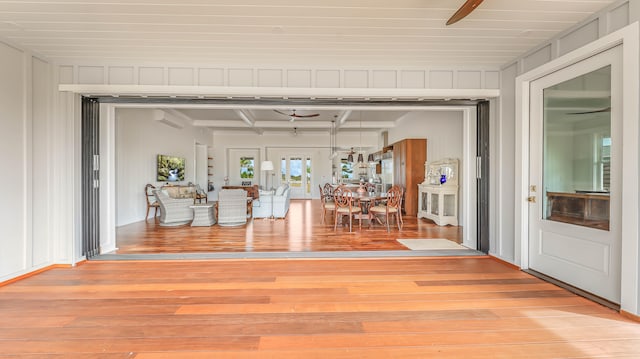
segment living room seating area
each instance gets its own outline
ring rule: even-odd
[[[274,191],[258,191],[257,186],[246,188],[229,188],[221,190],[218,196],[218,200],[215,204],[214,214],[216,219],[212,224],[217,223],[222,226],[236,226],[246,224],[248,218],[285,218],[288,212],[290,204],[290,187],[286,184],[282,184]],[[177,226],[189,224],[194,218],[194,205],[197,200],[196,195],[198,189],[194,186],[165,186],[159,189],[152,189],[154,198],[148,198],[147,202],[157,203],[160,209],[160,226]],[[247,191],[248,188],[253,191]]]
[[[253,218],[268,218],[273,216],[275,218],[282,218],[286,217],[290,204],[290,187],[286,184],[282,184],[274,191],[260,191],[260,196],[259,200],[254,200],[253,205]]]

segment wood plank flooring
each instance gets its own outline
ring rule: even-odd
[[[109,262],[91,261],[76,268],[57,268],[0,288],[0,358],[127,358],[148,359],[171,358],[512,358],[636,358],[640,350],[640,324],[629,321],[613,311],[487,257],[445,258],[304,260],[125,261]]]
[[[292,200],[288,214],[285,219],[279,219],[272,221],[261,219],[250,220],[247,225],[236,227],[224,227],[217,225],[210,227],[192,227],[188,225],[174,228],[170,227],[161,227],[151,218],[146,222],[139,222],[117,228],[117,254],[169,253],[196,252],[247,252],[290,251],[294,252],[307,251],[364,251],[387,250],[405,250],[408,249],[395,240],[399,238],[445,238],[458,243],[462,242],[462,226],[438,226],[429,220],[405,216],[403,229],[399,232],[397,227],[388,233],[385,226],[377,224],[370,228],[368,221],[364,219],[362,230],[355,224],[353,232],[349,232],[348,227],[339,225],[337,231],[333,229],[333,216],[329,215],[325,225],[320,222],[320,200]]]

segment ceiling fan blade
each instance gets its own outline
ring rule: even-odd
[[[574,115],[587,114],[598,113],[609,112],[611,111],[611,107],[607,107],[601,109],[589,111],[579,112],[568,113],[566,114]]]
[[[276,109],[272,110],[274,111],[285,116],[292,118],[301,118],[316,117],[320,115],[318,114],[300,115],[295,113],[295,110],[293,110],[291,114],[280,111]]]
[[[291,114],[285,113],[276,109],[273,110],[273,111],[280,114],[285,116],[292,117]]]
[[[467,0],[453,15],[446,23],[446,25],[450,25],[455,23],[467,16],[483,2],[483,0]]]

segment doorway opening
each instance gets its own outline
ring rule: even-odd
[[[389,235],[383,233],[381,226],[372,230],[361,235],[360,239],[363,243],[361,247],[365,250],[388,250],[402,249],[395,244],[395,239],[404,238],[424,238],[429,237],[450,238],[465,245],[469,248],[481,248],[477,242],[475,223],[476,203],[475,197],[476,193],[476,176],[467,176],[468,183],[461,190],[470,195],[461,196],[466,203],[461,207],[462,217],[467,219],[466,225],[473,222],[474,226],[446,227],[434,229],[434,225],[427,220],[416,220],[414,224],[404,227],[402,232],[389,242]],[[304,193],[304,197],[314,198],[315,190],[319,181],[313,181],[317,178],[316,161],[320,157],[303,153],[302,155],[292,155],[281,159],[280,173],[274,174],[295,185]],[[288,227],[295,232],[305,233],[313,237],[313,226],[308,226],[304,229],[292,229],[291,222],[300,223],[305,221],[312,222],[320,218],[316,211],[320,203],[315,203],[311,208],[306,205],[298,205],[294,199],[291,203],[296,205],[296,215],[292,215],[288,220],[283,220],[284,225],[277,229],[280,234],[286,234],[286,231],[281,231],[284,227]],[[477,134],[475,129],[476,125],[476,109],[465,102],[464,110],[460,110],[461,105],[444,108],[437,109],[443,111],[460,111],[466,114],[471,113],[475,116],[464,117],[461,121],[465,130],[459,132],[460,142],[466,143],[465,138],[474,138],[473,144]],[[255,221],[246,225],[248,229],[255,229],[252,233],[246,232],[242,233],[243,245],[234,249],[226,248],[231,252],[238,251],[241,246],[243,251],[254,251],[258,249],[256,239],[257,234],[256,229],[260,232],[268,228],[257,228]],[[463,173],[476,173],[475,165],[476,153],[476,146],[471,144],[468,148],[463,148],[464,154],[459,157],[464,158],[466,166]],[[288,250],[302,249],[307,250],[317,250],[312,244],[313,241],[307,238],[302,240],[307,245],[293,244],[288,240],[286,245],[282,244],[280,248],[284,247]],[[132,228],[124,228],[123,230],[113,231],[114,238],[118,236],[114,250],[124,247],[125,239],[129,234],[129,229],[136,231]],[[325,231],[323,236],[327,238],[336,238],[336,232]],[[358,250],[354,247],[350,248],[339,243],[334,249]],[[359,236],[345,233],[347,240]],[[330,182],[331,172],[327,172],[325,179]],[[372,238],[371,244],[364,243],[366,238]],[[129,104],[131,106],[123,106],[123,108],[129,108],[141,106]],[[300,172],[296,168],[296,161],[300,162]],[[149,221],[140,225],[153,226]],[[191,233],[197,233],[197,229],[190,228]],[[169,251],[173,250],[167,247],[159,251]],[[415,113],[425,108],[415,108]],[[224,237],[232,233],[219,234]],[[108,102],[113,105],[113,97]],[[390,243],[394,243],[391,248],[387,247]],[[234,235],[238,236],[238,231],[234,231]],[[172,232],[169,237],[178,233]],[[274,248],[267,249],[262,250],[274,250]],[[259,154],[264,157],[264,152]],[[383,238],[377,238],[380,234]],[[375,232],[379,229],[380,233]]]

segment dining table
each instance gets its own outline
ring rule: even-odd
[[[363,214],[367,214],[370,207],[375,204],[376,201],[380,201],[386,199],[386,193],[374,192],[356,192],[352,192],[354,200],[358,202]]]

